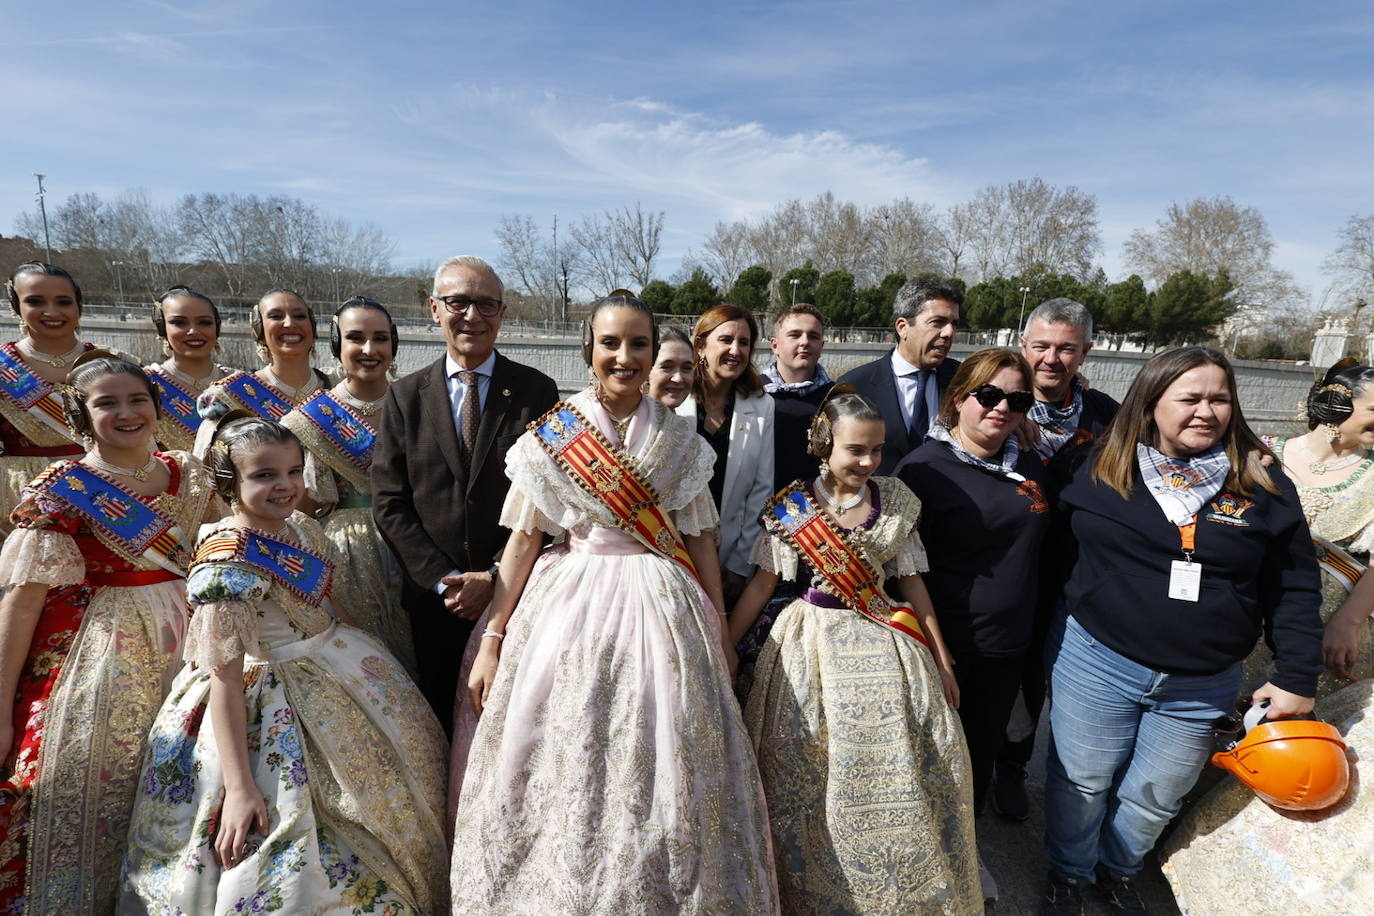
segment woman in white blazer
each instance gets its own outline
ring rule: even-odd
[[[722,304],[707,310],[696,322],[692,336],[697,365],[691,396],[675,409],[680,414],[696,418],[698,432],[713,448],[717,457],[710,487],[721,517],[719,552],[726,603],[732,605],[744,587],[751,569],[749,556],[758,532],[758,517],[772,490],[774,468],[773,399],[765,393],[762,380],[752,364],[753,348],[758,339],[758,326],[752,314],[734,305]]]

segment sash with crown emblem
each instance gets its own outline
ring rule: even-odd
[[[241,406],[264,418],[279,421],[294,408],[288,397],[273,386],[248,373],[237,372],[215,383],[218,387]]]
[[[529,425],[538,441],[577,485],[601,501],[611,512],[619,528],[631,535],[656,554],[678,563],[699,581],[698,574],[682,539],[668,515],[659,507],[657,495],[639,478],[631,463],[607,442],[598,429],[567,401],[560,401],[553,409]]]
[[[186,540],[175,520],[163,514],[106,476],[83,464],[70,463],[40,477],[34,484],[36,489],[69,505],[84,517],[102,543],[131,563],[142,556],[175,575],[186,577],[191,557]]]
[[[811,500],[800,482],[795,482],[766,502],[762,517],[763,522],[768,531],[791,545],[825,582],[832,592],[850,608],[876,622],[888,626],[925,645],[929,645],[919,624],[909,606],[893,601],[884,593],[876,573],[843,533]]]
[[[357,413],[326,390],[321,390],[312,395],[283,420],[283,424],[301,437],[310,451],[347,479],[360,491],[367,492],[370,488],[368,477],[376,435],[374,429]]]
[[[247,528],[235,527],[216,531],[200,543],[196,550],[192,566],[213,562],[237,562],[269,576],[288,591],[309,605],[318,607],[329,594],[332,583],[334,562],[307,549],[283,542]]]
[[[161,409],[164,416],[174,421],[177,426],[194,435],[203,421],[196,409],[196,395],[188,391],[169,375],[155,368],[146,370],[149,378],[158,390]]]
[[[7,342],[0,346],[0,410],[22,433],[26,427],[25,421],[37,422],[58,433],[68,440],[76,441],[76,436],[67,424],[60,399],[52,385],[31,371],[23,361],[14,343]]]

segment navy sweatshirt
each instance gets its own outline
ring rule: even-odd
[[[903,459],[896,474],[923,502],[918,530],[929,557],[930,571],[923,575],[944,639],[953,652],[1005,657],[1021,654],[1030,646],[1036,605],[1040,546],[1050,524],[1049,506],[1044,490],[1046,471],[1036,452],[1021,452],[1015,470],[1027,479],[1022,483],[961,461],[948,444],[929,439]]]
[[[1301,696],[1314,697],[1318,676],[1323,668],[1320,578],[1308,527],[1292,482],[1276,467],[1268,469],[1279,494],[1256,487],[1248,498],[1224,489],[1198,513],[1193,559],[1203,567],[1200,601],[1190,602],[1167,597],[1171,562],[1182,558],[1180,535],[1138,478],[1130,500],[1123,500],[1112,488],[1091,481],[1092,461],[1084,461],[1060,496],[1078,550],[1065,592],[1068,609],[1089,633],[1119,654],[1163,673],[1216,674],[1249,655],[1262,631],[1277,657],[1273,684]]]

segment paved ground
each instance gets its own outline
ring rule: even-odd
[[[1046,748],[1047,722],[1043,722],[1037,732],[1036,750],[1028,771],[1028,793],[1031,803],[1031,817],[1025,822],[1015,823],[1004,820],[990,809],[976,823],[979,846],[985,863],[999,884],[1000,898],[986,909],[989,916],[1038,916],[1047,870],[1043,849],[1043,784]],[[1156,863],[1151,859],[1137,881],[1141,895],[1152,916],[1176,916],[1179,912],[1171,892]],[[1094,891],[1089,891],[1087,912],[1093,916],[1104,916],[1110,912]]]

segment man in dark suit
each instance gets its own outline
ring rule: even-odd
[[[924,284],[911,279],[899,289],[892,307],[897,346],[883,357],[850,370],[839,381],[849,383],[874,402],[884,416],[886,431],[882,462],[877,473],[888,476],[907,453],[921,444],[931,423],[937,417],[941,398],[960,363],[948,356],[958,324],[963,297],[958,290],[950,287]]]
[[[433,319],[443,330],[448,351],[442,359],[392,384],[382,411],[371,471],[374,516],[379,530],[408,575],[401,599],[411,619],[422,691],[450,734],[453,703],[462,655],[473,625],[491,600],[496,568],[509,531],[497,523],[509,485],[505,469],[506,453],[530,423],[551,408],[558,398],[556,382],[534,369],[511,361],[494,350],[504,311],[502,282],[491,266],[478,257],[460,256],[445,261],[436,272],[430,304]]]

